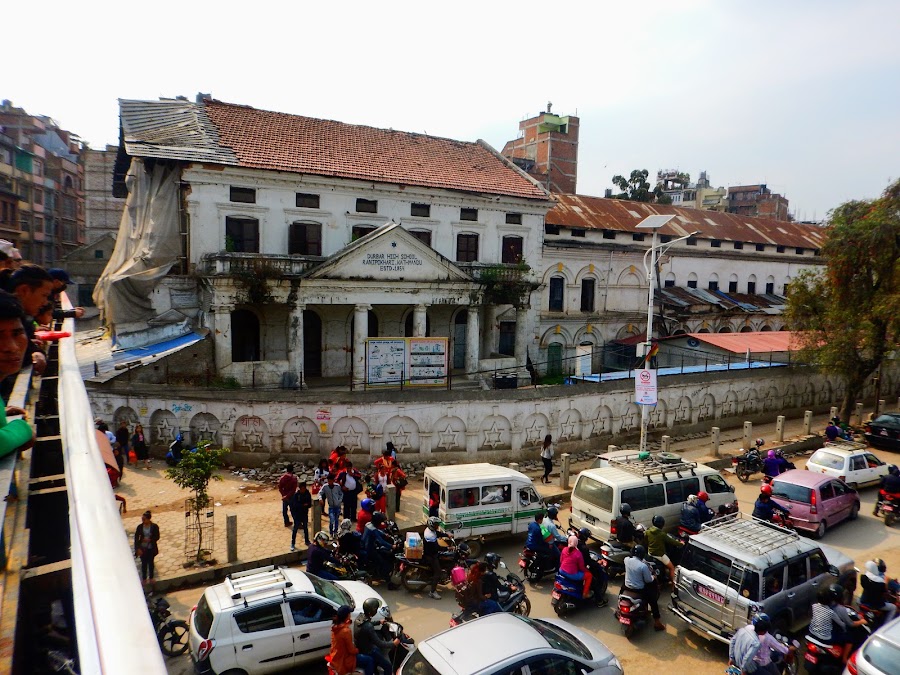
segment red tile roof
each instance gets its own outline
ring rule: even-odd
[[[675,340],[681,338],[694,338],[700,341],[730,352],[744,355],[749,349],[750,353],[762,353],[796,351],[801,348],[801,335],[791,331],[763,331],[761,332],[729,333],[692,333],[666,337],[659,339],[664,341]]]
[[[634,227],[647,216],[655,214],[673,214],[677,216],[659,230],[660,234],[678,237],[698,231],[698,238],[774,245],[810,249],[820,249],[824,241],[825,229],[818,226],[695,209],[579,195],[555,194],[556,206],[547,213],[545,223],[568,228],[623,231],[631,233],[642,232]]]
[[[245,106],[209,100],[203,104],[206,115],[217,129],[219,144],[232,150],[243,167],[347,178],[395,184],[411,185],[477,193],[497,194],[530,199],[548,200],[550,195],[483,142],[466,142],[406,132],[389,130],[261,110]]]

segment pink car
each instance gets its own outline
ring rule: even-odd
[[[789,511],[791,518],[796,529],[810,532],[817,538],[822,537],[827,529],[846,519],[852,520],[856,519],[860,508],[860,501],[857,491],[850,487],[840,479],[814,472],[801,470],[790,470],[776,477],[771,483],[773,500]]]

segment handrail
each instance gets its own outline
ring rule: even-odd
[[[109,480],[95,437],[91,409],[75,355],[74,337],[59,342],[59,416],[68,491],[72,586],[80,669],[81,673],[102,673],[112,675],[134,672],[137,664],[141,673],[165,675],[166,668],[148,611],[147,606],[134,565],[131,545],[124,534]],[[67,319],[63,329],[74,334],[74,319]],[[64,306],[71,309],[71,304],[64,298]]]

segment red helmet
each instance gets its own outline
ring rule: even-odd
[[[771,496],[773,491],[771,485],[767,484],[763,484],[765,485],[762,485],[760,490],[761,494],[764,494],[768,496]]]
[[[700,491],[697,495],[698,499],[705,503],[709,500],[709,495],[704,491]]]

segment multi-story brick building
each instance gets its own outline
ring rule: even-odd
[[[754,217],[767,218],[780,221],[789,221],[789,201],[781,195],[773,193],[764,183],[756,185],[734,186],[728,188],[727,209],[728,213]]]
[[[519,138],[506,143],[501,154],[538,181],[548,191],[558,194],[576,194],[579,127],[579,118],[574,116],[560,116],[551,114],[549,103],[547,112],[519,122]]]

